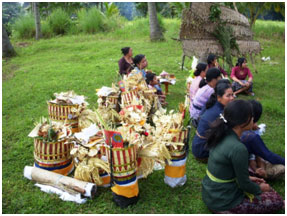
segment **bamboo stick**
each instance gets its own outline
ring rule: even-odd
[[[24,176],[29,179],[41,184],[48,185],[55,187],[63,191],[67,192],[71,194],[80,193],[84,196],[93,198],[95,196],[96,192],[97,189],[95,184],[78,180],[73,178],[69,177],[59,174],[42,169],[34,167],[29,166],[25,166],[24,171]]]

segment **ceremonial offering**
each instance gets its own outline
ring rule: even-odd
[[[150,89],[141,73],[134,70],[116,85],[109,87],[104,86],[97,90],[97,100],[98,108],[88,109],[84,96],[78,96],[72,91],[55,94],[56,99],[48,101],[48,106],[50,120],[43,118],[29,135],[34,138],[34,150],[35,166],[47,170],[67,175],[75,168],[72,180],[86,183],[94,186],[111,187],[113,198],[116,204],[123,208],[136,203],[139,198],[139,192],[138,179],[147,178],[153,171],[156,163],[165,166],[165,182],[171,186],[183,185],[186,181],[185,170],[185,164],[187,155],[186,140],[186,132],[183,127],[183,122],[186,107],[181,104],[177,113],[173,111],[167,113],[161,106],[155,89]],[[52,191],[58,194],[62,190],[66,193],[75,194],[78,190],[81,196],[86,193],[85,185],[67,187],[65,183],[47,179],[46,182],[35,176],[35,180],[47,185],[39,185],[43,191]],[[77,195],[67,199],[81,204],[85,201]],[[168,79],[175,79],[174,75],[166,73],[164,77]]]
[[[72,171],[74,167],[72,162],[72,158],[70,155],[70,151],[72,148],[73,144],[67,140],[72,134],[71,128],[60,123],[54,122],[49,122],[47,119],[43,118],[40,121],[28,136],[34,138],[34,154],[35,166],[43,169],[48,170],[59,173],[64,175],[68,175]]]
[[[84,129],[79,133],[75,133],[74,136],[75,140],[74,141],[77,145],[71,150],[71,154],[74,159],[76,168],[74,176],[77,179],[89,182],[95,183],[98,185],[106,184],[106,180],[104,183],[100,174],[108,173],[110,172],[108,164],[106,161],[102,160],[103,152],[101,148],[104,143],[104,138],[102,133],[96,125],[93,124],[89,127]]]
[[[120,147],[124,145],[124,141],[120,133],[113,131],[105,131],[106,141],[107,146],[106,148],[106,154],[110,163],[112,183],[113,185],[111,189],[113,193],[113,197],[116,204],[122,207],[127,207],[128,205],[136,203],[138,199],[139,191],[136,172],[137,172],[137,145],[129,145],[127,142],[127,147]]]
[[[186,174],[185,176],[186,170],[186,165],[185,167],[187,157],[186,150],[187,152],[186,146],[188,145],[187,140],[187,130],[182,130],[184,131],[177,132],[173,135],[175,135],[171,141],[176,142],[180,143],[181,142],[185,145],[177,145],[176,147],[172,146],[169,146],[168,149],[170,153],[171,157],[171,164],[167,164],[165,167],[165,173],[164,182],[170,186],[171,187],[181,186],[185,184],[186,180]]]
[[[139,95],[138,90],[134,89],[136,90],[133,90],[122,92],[121,97],[121,101],[122,107],[128,106],[132,105],[133,100],[134,102],[135,100],[137,104],[141,103],[139,101]]]
[[[118,104],[119,94],[120,94],[119,90],[114,84],[112,88],[106,87],[105,86],[100,89],[97,90],[97,96],[99,97],[97,101],[98,103],[98,107],[108,107],[117,110],[118,108]]]
[[[88,104],[85,100],[85,98],[86,97],[77,95],[72,91],[67,92],[56,93],[53,95],[57,98],[56,99],[48,101],[48,108],[49,118],[53,121],[61,122],[70,125],[72,128],[72,132],[77,132],[78,130],[78,117],[81,111],[83,111]]]

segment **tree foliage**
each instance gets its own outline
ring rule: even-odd
[[[108,17],[110,17],[114,15],[119,15],[119,10],[115,4],[113,3],[104,2],[105,11],[105,15]]]
[[[220,19],[221,10],[219,4],[212,4],[210,8],[209,20],[212,22],[216,23],[216,27],[213,33],[213,34],[221,45],[223,49],[224,53],[224,56],[230,68],[233,66],[232,62],[231,51],[232,49],[236,49],[239,53],[239,48],[235,37],[233,33],[233,30],[231,26],[226,25],[226,24],[227,23]]]
[[[182,15],[182,11],[187,8],[190,8],[191,2],[169,2],[169,6],[171,10],[172,17],[176,16],[177,17],[181,17]]]
[[[7,35],[10,36],[12,33],[12,25],[18,17],[20,17],[24,12],[22,8],[20,3],[16,2],[3,2],[2,5],[2,24],[3,26],[4,24]]]
[[[254,25],[257,19],[260,15],[262,15],[266,14],[267,11],[273,11],[277,13],[280,13],[284,18],[285,16],[285,3],[283,2],[236,2],[235,4],[239,12],[250,18],[249,19],[250,27],[252,28]],[[229,3],[231,2],[227,3],[223,3],[224,5],[234,9],[234,7],[233,3]]]
[[[136,9],[139,13],[140,16],[145,16],[143,17],[147,16],[148,10],[148,6],[147,2],[137,2],[136,5]],[[160,13],[165,9],[168,4],[169,3],[161,2],[157,2],[156,5],[156,11]]]
[[[21,3],[15,2],[3,2],[2,5],[2,23],[5,24],[12,21],[13,20],[20,16],[22,12],[22,8],[20,4]]]

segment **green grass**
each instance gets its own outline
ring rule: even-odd
[[[206,165],[198,163],[190,153],[187,164],[187,183],[182,187],[173,189],[164,184],[164,171],[155,171],[146,179],[139,180],[140,198],[138,204],[122,210],[113,203],[110,189],[99,188],[96,198],[82,205],[61,201],[56,195],[46,194],[34,186],[34,182],[28,180],[23,177],[23,170],[26,165],[33,165],[33,140],[27,136],[34,127],[34,123],[42,116],[48,117],[46,101],[56,92],[73,90],[78,94],[87,96],[91,107],[96,106],[96,100],[95,89],[105,86],[109,86],[116,80],[118,67],[117,62],[121,57],[120,48],[127,46],[131,46],[135,55],[141,53],[146,55],[149,63],[148,69],[151,69],[158,74],[163,70],[175,74],[177,78],[177,84],[169,88],[170,94],[167,98],[169,109],[176,109],[178,104],[184,101],[185,87],[185,81],[189,72],[180,70],[180,66],[182,50],[180,43],[169,38],[177,38],[180,27],[180,20],[163,19],[163,23],[166,29],[165,35],[166,41],[150,43],[149,38],[149,29],[145,19],[141,19],[129,22],[113,33],[101,33],[94,35],[84,35],[57,37],[40,40],[12,41],[19,56],[9,60],[2,60],[3,69],[2,74],[2,203],[3,213],[34,213],[38,214],[51,213],[85,213],[89,214],[104,213],[210,213],[201,198],[201,181],[205,174]],[[250,64],[250,68],[254,76],[254,88],[255,96],[263,105],[263,115],[259,123],[265,123],[267,127],[266,133],[263,138],[268,147],[277,154],[284,156],[285,142],[285,107],[284,102],[285,58],[284,40],[278,40],[284,32],[284,24],[278,27],[278,22],[268,22],[268,25],[261,21],[256,24],[255,29],[262,33],[271,28],[279,32],[276,38],[266,36],[256,32],[256,38],[264,49],[262,56],[271,56],[271,62],[261,62],[259,55],[256,59],[258,71],[257,75]],[[277,180],[270,183],[275,190],[285,198],[285,187],[284,180]],[[191,62],[187,57],[185,64],[186,67],[190,68]],[[239,98],[250,99],[246,95]],[[19,42],[28,44],[22,47]]]

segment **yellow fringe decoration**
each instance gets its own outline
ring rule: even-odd
[[[150,158],[145,157],[141,158],[141,163],[139,167],[138,168],[137,172],[137,176],[141,176],[142,174],[143,178],[145,178],[150,174],[153,172],[153,168],[155,163],[155,160],[151,158]]]
[[[103,169],[104,170],[108,173],[110,173],[109,165],[102,160],[98,158],[86,158],[81,162],[80,162],[76,168],[74,176],[77,179],[88,182],[93,182],[97,184],[97,185],[101,185],[102,183],[102,181],[99,174],[99,169]]]

